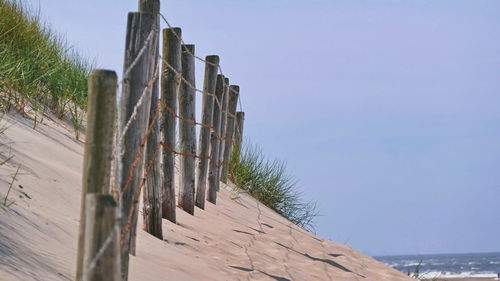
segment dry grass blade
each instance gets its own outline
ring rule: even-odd
[[[18,166],[18,167],[13,177],[12,176],[12,181],[10,183],[9,188],[6,195],[4,199],[3,205],[6,206],[7,206],[7,202],[8,198],[9,195],[15,180],[19,172],[19,170],[21,166]]]

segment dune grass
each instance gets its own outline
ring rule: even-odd
[[[230,170],[229,177],[238,189],[245,191],[264,204],[277,212],[297,225],[311,231],[314,230],[314,220],[318,215],[316,203],[312,201],[308,202],[303,200],[300,193],[297,189],[297,181],[286,172],[286,162],[279,160],[268,160],[257,145],[244,145],[240,151],[237,144],[231,156]]]
[[[59,118],[68,117],[77,132],[81,127],[87,96],[87,78],[93,63],[79,55],[67,42],[64,37],[53,31],[47,24],[43,23],[38,13],[34,12],[20,0],[0,0],[0,92],[2,100],[0,105],[2,110],[17,110],[25,115],[27,108],[33,109],[35,113],[35,127],[38,113],[48,109],[55,113]]]

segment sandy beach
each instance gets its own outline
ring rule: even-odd
[[[163,241],[142,231],[142,216],[140,216],[136,256],[131,257],[130,280],[164,281],[169,280],[266,280],[337,280],[404,281],[413,279],[350,247],[331,242],[299,228],[246,194],[234,192],[231,186],[222,186],[217,205],[207,204],[206,210],[196,209],[194,217],[178,209],[178,225],[163,220]],[[9,127],[5,134],[11,144],[14,157],[8,166],[4,168],[0,182],[0,194],[4,197],[7,192],[13,173],[20,166],[20,173],[13,185],[8,200],[8,207],[0,206],[0,276],[2,281],[57,280],[74,280],[81,193],[81,179],[83,146],[81,142],[75,141],[71,129],[60,122],[47,119],[33,131],[32,121],[16,116],[7,116],[3,119]]]

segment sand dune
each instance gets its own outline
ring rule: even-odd
[[[140,230],[138,231],[137,256],[131,258],[130,280],[281,280],[343,280],[395,281],[412,279],[349,247],[325,240],[295,226],[246,194],[234,194],[230,186],[222,186],[217,206],[207,203],[205,210],[196,209],[193,217],[178,209],[178,226],[164,220],[164,242]],[[44,280],[73,280],[74,276],[81,191],[82,143],[75,141],[70,129],[60,122],[48,120],[33,131],[31,121],[12,115],[6,117],[4,121],[11,125],[6,134],[12,145],[12,151],[15,157],[8,166],[1,167],[0,194],[4,197],[7,192],[12,173],[21,165],[20,174],[9,196],[10,201],[15,201],[8,207],[0,206],[0,280]]]

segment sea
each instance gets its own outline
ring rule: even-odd
[[[451,278],[482,277],[496,277],[500,272],[500,253],[472,253],[468,254],[444,254],[422,255],[385,256],[375,258],[389,266],[398,270],[406,274],[413,274],[419,264],[419,276],[424,278],[447,277]]]

